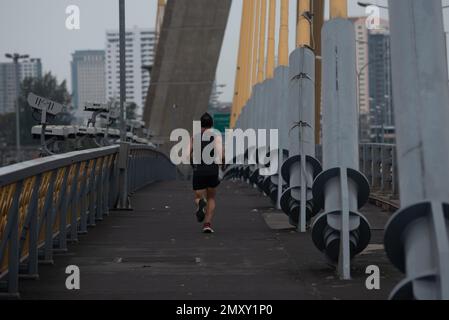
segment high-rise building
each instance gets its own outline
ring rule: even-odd
[[[371,62],[369,78],[370,84],[370,100],[371,140],[374,142],[394,142],[394,114],[392,94],[391,54],[390,43],[390,36],[388,30],[380,30],[369,32],[369,58]]]
[[[16,83],[16,75],[17,73],[15,65],[12,63],[0,63],[0,114],[14,112],[15,108],[15,103],[17,98]]]
[[[373,32],[378,32],[374,30],[369,30],[367,27],[367,17],[355,17],[350,19],[354,25],[356,36],[356,61],[357,71],[358,101],[360,117],[360,140],[363,142],[369,142],[371,139],[371,127],[370,123],[371,111],[370,102],[372,98],[370,92],[371,87],[370,82],[371,78],[370,73],[372,66],[375,62],[370,55],[369,44],[369,35]],[[382,30],[388,30],[388,21],[382,20],[381,19],[379,33]]]
[[[138,106],[137,111],[138,116],[142,115],[146,97],[150,82],[150,70],[154,63],[155,48],[156,42],[156,34],[154,30],[148,29],[140,29],[136,27],[126,31],[126,101],[129,103],[134,103]],[[119,35],[119,31],[108,31],[106,35],[106,84],[107,100],[119,99],[120,95],[120,58]]]
[[[31,58],[32,59],[25,60],[20,62],[20,73],[21,81],[26,78],[38,78],[42,77],[42,68],[41,59],[37,59]]]
[[[369,140],[369,109],[369,67],[368,44],[368,30],[366,26],[366,17],[357,17],[351,19],[354,25],[356,36],[356,54],[358,95],[358,99],[360,118],[360,137],[361,141],[365,142]]]
[[[72,60],[71,65],[73,106],[79,110],[77,111],[82,113],[82,109],[86,102],[91,102],[106,103],[105,65],[105,51],[101,50],[84,50],[82,51],[76,51],[72,55]]]
[[[19,76],[19,84],[26,78],[38,78],[42,77],[42,65],[40,59],[29,59],[19,62],[17,71],[15,64],[11,62],[5,63],[0,63],[0,114],[15,112],[15,105],[18,94],[17,91],[17,80],[16,76],[18,70]]]

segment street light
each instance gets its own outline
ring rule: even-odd
[[[370,6],[374,6],[387,10],[389,10],[389,8],[388,6],[384,6],[376,4],[364,2],[359,2],[361,1],[357,2],[358,5],[362,7],[366,7],[365,8]],[[442,6],[442,9],[446,9],[449,8],[449,5],[444,5],[446,6]]]
[[[22,161],[21,147],[20,136],[20,112],[19,108],[20,86],[20,71],[19,60],[24,59],[28,59],[30,55],[21,55],[17,53],[12,54],[6,53],[5,57],[12,60],[15,68],[16,84],[15,83],[17,97],[16,98],[15,106],[16,116],[16,146],[17,158],[18,162]]]
[[[387,10],[389,10],[389,7],[376,4],[363,2],[357,2],[358,5],[362,7],[366,7],[365,8],[370,6],[374,6]]]
[[[125,0],[119,0],[119,41],[120,63],[120,121],[121,139],[120,139],[122,143],[126,141],[126,128],[124,114],[125,114],[126,94],[126,40],[125,9]]]

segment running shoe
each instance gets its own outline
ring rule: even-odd
[[[206,223],[205,225],[204,223],[203,229],[203,233],[205,233],[209,234],[214,233],[214,229],[213,231],[211,224],[210,223]]]
[[[196,213],[196,216],[199,223],[202,223],[205,219],[205,209],[207,205],[207,202],[203,199],[201,199],[199,203],[198,209]]]

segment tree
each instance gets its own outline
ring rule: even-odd
[[[127,102],[125,105],[125,119],[128,120],[137,120],[138,117],[137,112],[138,106],[136,103],[132,102]],[[120,104],[118,100],[119,99],[111,98],[108,103],[111,106],[116,110],[118,116],[120,113]],[[120,119],[117,119],[115,127],[119,128],[120,124]]]
[[[136,111],[138,107],[136,103],[132,102],[132,103],[127,104],[126,111],[126,119],[129,120],[135,120],[137,119],[137,115]]]
[[[14,113],[8,113],[0,116],[0,147],[4,144],[7,146],[13,146],[15,143],[15,124],[16,122]]]
[[[38,142],[32,139],[31,132],[32,127],[38,124],[39,119],[37,119],[27,101],[27,97],[31,92],[37,95],[62,104],[65,105],[69,105],[71,101],[71,97],[67,89],[66,82],[65,80],[58,84],[57,79],[50,72],[45,74],[42,78],[28,78],[24,79],[21,85],[21,94],[19,98],[20,116],[20,129],[21,143],[24,145],[34,145]],[[73,117],[71,113],[65,113],[57,115],[49,124],[64,125],[71,124]]]

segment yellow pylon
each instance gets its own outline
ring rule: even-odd
[[[308,18],[308,12],[310,15],[311,11],[310,0],[297,0],[297,19],[296,42],[296,47],[309,46],[310,48],[311,32],[311,14]]]
[[[276,16],[276,0],[269,0],[270,3],[269,8],[269,14],[268,33],[267,56],[266,69],[265,74],[266,72],[266,78],[269,79],[273,78],[274,74],[275,62],[275,38]]]
[[[289,54],[289,47],[288,43],[289,39],[289,29],[288,31],[289,23],[289,0],[281,0],[281,10],[280,33],[279,40],[278,61],[278,66],[288,66],[289,60],[288,56]]]
[[[249,9],[248,30],[246,41],[248,46],[246,52],[246,66],[244,74],[243,85],[243,94],[241,102],[239,109],[239,116],[241,111],[247,102],[251,94],[252,83],[251,80],[252,73],[253,50],[253,45],[252,47],[254,37],[255,29],[255,23],[256,14],[255,9],[256,5],[255,0],[244,0],[249,2]]]
[[[252,63],[251,84],[251,89],[257,82],[258,59],[259,45],[260,23],[261,1],[261,0],[256,0],[255,13],[254,32],[252,52]]]
[[[235,127],[235,123],[240,113],[240,108],[243,103],[244,96],[245,78],[246,71],[248,67],[248,47],[249,29],[250,1],[246,0],[243,0],[242,16],[241,20],[240,37],[239,49],[235,82],[233,102],[231,116],[230,127],[233,128]]]
[[[258,73],[257,82],[260,83],[264,81],[265,73],[265,54],[266,30],[266,26],[267,4],[267,0],[260,0],[261,2],[261,14],[260,27],[259,50],[259,54],[258,58],[259,62],[258,67]]]
[[[331,19],[336,18],[346,18],[348,17],[348,13],[347,0],[330,0],[330,15]]]

